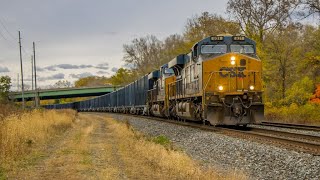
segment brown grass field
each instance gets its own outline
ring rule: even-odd
[[[246,176],[242,173],[232,170],[227,174],[218,173],[213,169],[193,160],[181,150],[177,150],[166,137],[147,138],[142,134],[136,131],[127,123],[121,123],[114,120],[106,115],[96,114],[78,114],[71,110],[54,111],[40,110],[35,110],[17,115],[10,115],[0,122],[0,179],[114,179],[246,179]]]

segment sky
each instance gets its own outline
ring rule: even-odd
[[[181,34],[188,19],[205,11],[225,16],[225,12],[227,0],[147,0],[95,0],[91,1],[85,0],[30,0],[26,1],[10,0],[0,0],[0,76],[9,75],[12,79],[12,90],[16,90],[18,74],[20,71],[19,48],[18,41],[18,31],[21,31],[22,45],[22,52],[24,75],[24,80],[27,87],[31,85],[31,66],[32,42],[34,41],[36,45],[36,53],[38,84],[43,88],[49,85],[52,85],[59,80],[67,80],[73,82],[79,78],[92,75],[105,76],[111,76],[116,70],[124,65],[123,58],[123,44],[129,44],[133,39],[148,35],[155,35],[161,40],[170,35],[176,33]]]

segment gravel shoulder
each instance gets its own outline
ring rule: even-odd
[[[134,117],[129,117],[121,115],[112,114],[112,117],[120,121],[124,121],[128,120],[131,125],[137,130],[152,136],[156,136],[163,135],[169,138],[176,145],[192,157],[206,164],[222,171],[237,170],[244,172],[249,175],[253,179],[320,179],[320,157],[304,153],[300,153],[276,147],[248,141],[249,140],[239,139],[188,127],[155,121]]]

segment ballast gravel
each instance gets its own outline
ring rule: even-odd
[[[310,154],[296,152],[276,147],[253,142],[247,140],[235,138],[215,133],[178,125],[135,117],[131,117],[112,114],[113,118],[121,121],[128,120],[132,127],[137,130],[151,136],[156,136],[163,135],[167,137],[177,146],[186,152],[187,154],[205,164],[213,167],[217,169],[221,172],[226,172],[231,170],[235,170],[243,172],[248,175],[250,179],[320,179],[320,156],[314,156]]]

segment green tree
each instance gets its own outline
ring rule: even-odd
[[[119,85],[123,86],[128,84],[132,82],[137,78],[138,78],[137,73],[136,75],[135,71],[130,70],[122,68],[119,68],[115,75],[113,75],[110,79],[111,84],[116,86]]]
[[[0,79],[0,102],[4,102],[8,100],[8,95],[11,85],[11,78],[8,76],[1,76]]]

